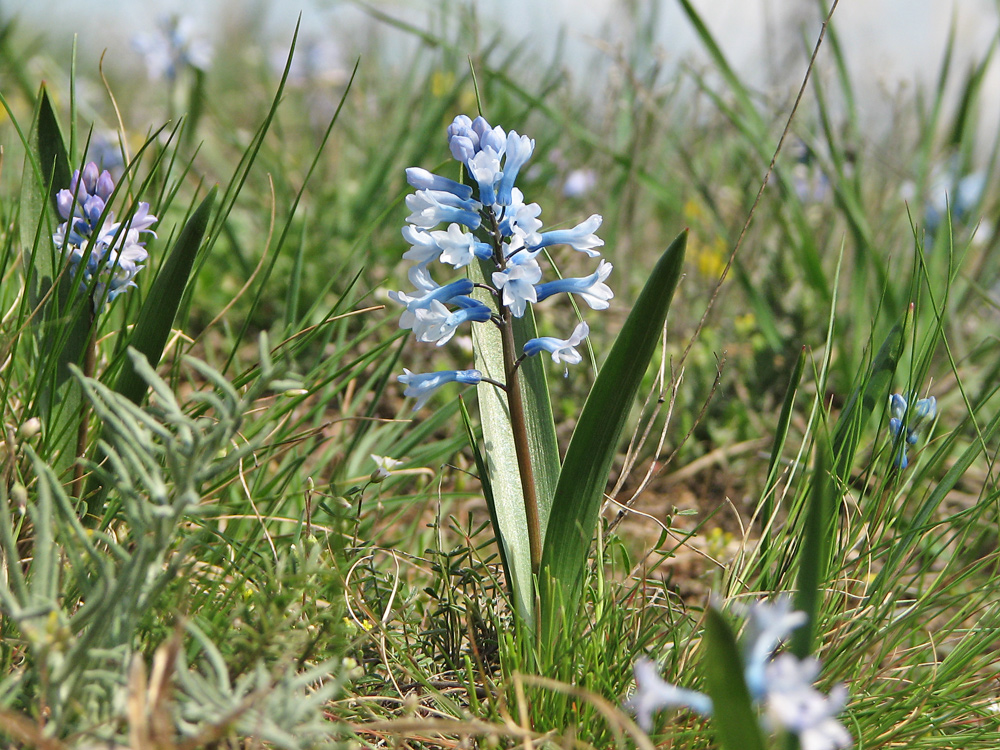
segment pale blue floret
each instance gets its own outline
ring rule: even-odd
[[[512,191],[519,171],[531,156],[535,143],[533,139],[519,135],[516,131],[512,131],[507,135],[506,148],[506,155],[503,168],[502,176],[497,187],[497,196],[496,203],[502,206],[512,205]]]
[[[485,260],[492,257],[492,249],[487,243],[479,242],[471,232],[463,232],[459,224],[450,224],[446,231],[424,231],[411,225],[405,226],[402,231],[403,236],[412,247],[403,254],[404,259],[413,260],[419,265],[425,266],[431,262],[438,260],[450,264],[456,269],[468,265],[474,256]]]
[[[538,302],[558,293],[569,293],[576,294],[582,297],[593,310],[606,310],[609,306],[609,300],[613,298],[613,292],[604,282],[608,277],[613,267],[608,261],[602,260],[597,270],[589,276],[580,278],[570,278],[560,279],[538,285],[535,289]]]
[[[512,191],[512,202],[505,210],[499,225],[503,235],[511,238],[510,244],[513,251],[525,246],[534,247],[541,241],[541,236],[538,232],[543,223],[538,219],[541,209],[537,203],[525,204],[520,190],[515,187]]]
[[[541,234],[538,242],[532,245],[533,249],[546,247],[559,244],[566,244],[578,251],[586,253],[589,257],[598,257],[600,253],[591,248],[604,246],[604,241],[594,233],[602,223],[601,215],[593,214],[585,221],[571,229],[550,231]]]
[[[442,250],[430,232],[424,231],[408,223],[401,230],[403,237],[412,246],[402,255],[404,259],[415,261],[419,265],[424,266],[440,258]]]
[[[418,399],[412,410],[416,411],[423,406],[436,389],[447,383],[454,382],[470,385],[480,384],[482,377],[481,372],[475,369],[465,370],[452,370],[421,374],[413,373],[404,367],[404,374],[397,376],[397,381],[407,386],[403,394],[407,397],[412,397]]]
[[[778,656],[768,664],[767,675],[768,688],[765,721],[767,725],[794,733],[799,738],[799,746],[804,750],[841,750],[852,745],[851,735],[835,717],[843,710],[847,699],[847,691],[845,685],[836,685],[827,696],[818,691],[813,685],[819,674],[820,662],[812,657],[801,659],[786,653]]]
[[[424,189],[407,196],[405,200],[406,205],[412,212],[406,221],[422,228],[431,228],[442,223],[458,223],[475,230],[482,224],[479,212],[483,205],[477,201],[460,199],[450,192]]]
[[[165,79],[171,81],[175,79],[179,71],[188,66],[204,71],[208,68],[212,58],[212,46],[195,34],[197,22],[190,16],[171,16],[167,15],[160,18],[154,31],[137,35],[133,40],[133,46],[143,57],[147,67],[150,80]]]
[[[820,664],[815,658],[800,659],[788,652],[772,658],[773,653],[783,639],[806,621],[806,614],[792,610],[789,600],[782,598],[772,604],[762,602],[749,607],[749,644],[744,662],[744,679],[755,703],[763,709],[765,726],[770,729],[784,730],[796,735],[803,750],[842,750],[851,746],[851,736],[836,718],[846,704],[847,692],[843,685],[836,685],[827,696],[812,686],[819,674]],[[714,707],[710,697],[696,691],[684,689],[660,679],[654,662],[640,657],[634,664],[636,691],[625,702],[625,708],[634,712],[641,727],[647,731],[652,730],[654,713],[664,708],[686,707],[702,715],[711,715]]]
[[[583,359],[575,347],[581,344],[589,334],[589,327],[586,322],[580,322],[576,327],[569,338],[564,340],[553,337],[541,337],[530,339],[524,345],[523,350],[524,356],[533,356],[543,351],[549,352],[556,363],[577,364]]]
[[[483,148],[470,160],[466,164],[470,174],[477,183],[479,190],[479,199],[482,204],[488,206],[495,204],[497,200],[495,189],[497,183],[503,175],[499,155],[491,148]]]
[[[422,168],[414,167],[405,169],[408,183],[417,190],[425,189],[448,192],[463,200],[470,200],[473,192],[471,187],[455,181],[432,173]]]
[[[659,675],[655,662],[646,658],[640,658],[635,661],[634,670],[636,690],[625,702],[624,707],[635,714],[640,727],[649,732],[653,727],[653,714],[665,708],[687,708],[702,716],[711,716],[714,705],[709,697],[699,692],[681,688],[665,681]]]
[[[465,297],[461,300],[471,300],[472,304],[465,304],[455,311],[451,311],[440,302],[435,300],[426,308],[415,310],[416,322],[413,329],[418,340],[442,346],[450,340],[459,326],[467,322],[485,322],[491,319],[492,312],[489,307],[470,298]]]
[[[479,133],[480,140],[479,145],[479,150],[484,150],[489,149],[495,152],[499,157],[504,155],[507,143],[507,137],[505,131],[499,126],[491,127],[484,117],[479,116],[472,122],[472,129]]]
[[[436,231],[431,233],[441,250],[440,261],[451,265],[457,269],[468,265],[474,257],[486,260],[492,258],[493,252],[489,244],[478,241],[471,232],[462,232],[459,224],[451,224],[446,231]]]
[[[793,610],[790,598],[780,597],[773,602],[756,602],[750,606],[748,616],[748,631],[747,636],[749,643],[745,656],[744,677],[751,696],[756,700],[762,699],[766,693],[766,669],[772,655],[782,641],[790,635],[793,630],[805,624],[808,619],[804,612]]]
[[[492,273],[492,279],[494,287],[503,292],[502,303],[509,308],[515,317],[523,317],[527,303],[538,301],[535,284],[541,279],[541,269],[537,262],[532,259],[526,259],[521,262],[508,262],[506,270]]]
[[[421,295],[417,296],[410,295],[403,292],[389,292],[390,299],[405,306],[409,312],[414,312],[419,309],[428,307],[433,300],[446,303],[457,296],[470,294],[474,287],[473,282],[468,278],[457,280],[448,284],[427,290],[416,290],[425,292]]]

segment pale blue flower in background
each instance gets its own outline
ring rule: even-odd
[[[951,165],[944,169],[938,169],[938,175],[929,188],[924,210],[926,230],[929,235],[935,235],[945,222],[945,218],[950,210],[951,217],[957,223],[973,224],[978,217],[972,217],[972,212],[980,203],[987,184],[986,172],[981,171],[961,176],[957,173],[956,160],[953,159]]]
[[[444,384],[454,382],[470,385],[480,384],[483,375],[477,370],[452,370],[421,374],[413,373],[404,367],[404,374],[397,376],[397,380],[407,386],[404,392],[405,397],[412,397],[418,399],[412,410],[416,411],[421,408],[435,391]]]
[[[852,743],[851,735],[835,717],[843,710],[847,699],[846,686],[836,685],[827,696],[816,690],[813,684],[819,675],[820,663],[814,658],[800,659],[785,652],[767,664],[766,684],[767,688],[765,710],[768,723],[794,733],[798,736],[801,750],[839,750],[850,747]]]
[[[748,647],[746,651],[744,675],[747,685],[752,697],[759,699],[764,696],[766,684],[766,669],[772,655],[781,643],[797,628],[805,624],[807,620],[805,613],[793,610],[790,596],[778,597],[774,602],[758,601],[749,606],[747,632]]]
[[[593,169],[584,168],[571,170],[566,176],[562,189],[563,195],[567,198],[579,198],[584,196],[588,193],[596,186],[597,180],[596,174]]]
[[[190,16],[166,15],[161,16],[154,31],[138,34],[133,39],[133,46],[143,56],[150,80],[165,79],[169,81],[175,80],[180,70],[188,66],[203,71],[207,70],[211,62],[213,52],[211,44],[202,37],[196,34],[196,22]]]
[[[532,301],[541,301],[555,294],[562,293],[571,293],[581,296],[593,310],[606,310],[609,306],[609,300],[613,298],[613,292],[604,282],[611,273],[614,265],[603,259],[595,272],[588,277],[560,279],[538,285],[535,289],[537,299]]]
[[[642,657],[636,660],[634,667],[636,690],[624,703],[624,707],[636,715],[638,725],[648,732],[653,729],[653,714],[665,708],[687,708],[703,716],[711,715],[713,707],[711,698],[697,691],[684,689],[663,680],[659,675],[655,662],[649,659]]]
[[[759,602],[747,608],[748,624],[746,637],[749,641],[744,653],[744,680],[755,703],[763,713],[763,726],[773,730],[783,730],[796,734],[802,750],[843,750],[851,745],[851,736],[835,717],[846,706],[847,690],[843,685],[834,686],[829,695],[821,694],[813,685],[819,674],[820,662],[814,658],[801,659],[789,653],[773,656],[774,651],[791,632],[806,622],[806,614],[792,610],[790,600],[784,596],[773,603]],[[659,678],[654,663],[641,656],[635,663],[636,691],[623,705],[635,713],[639,724],[647,731],[652,730],[652,716],[655,711],[670,707],[687,707],[705,716],[727,707],[713,705],[709,697],[698,692],[680,688]]]
[[[894,443],[893,465],[898,469],[902,470],[908,468],[908,447],[917,444],[919,439],[919,430],[923,423],[933,421],[937,414],[936,399],[932,397],[916,400],[908,410],[907,399],[900,394],[891,394],[889,405],[890,416],[888,428]]]

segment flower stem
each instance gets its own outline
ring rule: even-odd
[[[522,489],[528,531],[531,568],[533,576],[538,576],[542,553],[542,545],[539,513],[527,429],[527,425],[521,393],[517,378],[518,371],[513,330],[513,316],[508,306],[501,307],[503,354],[507,395],[512,433]]]
[[[498,301],[507,397],[511,427],[523,496],[529,541],[529,552],[532,575],[535,580],[539,573],[542,554],[541,526],[524,407],[517,378],[519,361],[515,347],[513,327],[514,317],[509,307],[504,305],[501,296]],[[493,249],[494,261],[499,269],[505,265],[503,236],[496,213],[490,208],[483,213]],[[536,618],[538,610],[536,601]]]

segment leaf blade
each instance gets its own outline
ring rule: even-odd
[[[628,317],[595,381],[578,421],[564,459],[555,494],[543,549],[541,586],[543,615],[547,633],[557,622],[549,611],[551,603],[560,599],[571,608],[575,607],[600,504],[620,438],[643,376],[657,344],[682,270],[687,234],[686,229],[671,244],[660,258]]]

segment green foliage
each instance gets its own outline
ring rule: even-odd
[[[643,376],[659,339],[682,268],[687,235],[682,233],[666,250],[653,270],[601,369],[579,418],[564,460],[555,494],[543,553],[540,585],[541,589],[543,637],[547,642],[556,638],[558,618],[575,614],[592,538],[611,465],[619,449],[619,441]]]
[[[117,106],[91,95],[98,62],[0,21],[0,411],[0,733],[14,746],[320,746],[348,737],[362,746],[751,747],[759,744],[740,685],[732,631],[706,597],[750,600],[788,591],[811,619],[784,648],[821,658],[820,690],[843,681],[851,694],[841,718],[859,747],[994,749],[996,745],[997,522],[1000,353],[995,334],[1000,235],[995,230],[998,135],[985,131],[982,107],[996,44],[965,66],[956,25],[934,81],[897,101],[889,137],[872,127],[848,44],[834,18],[781,153],[773,153],[788,118],[789,91],[752,87],[690,1],[680,5],[708,62],[668,68],[655,53],[656,4],[622,10],[635,33],[620,57],[598,59],[579,90],[555,43],[544,59],[504,35],[473,39],[489,26],[460,9],[419,27],[372,9],[379,30],[347,45],[362,58],[335,83],[265,70],[253,28],[225,34],[240,44],[176,86],[105,68]],[[620,280],[610,317],[592,328],[597,393],[582,413],[586,378],[551,379],[525,365],[532,435],[548,567],[563,584],[546,599],[555,636],[542,646],[514,623],[531,608],[531,586],[505,586],[531,563],[518,547],[520,499],[516,467],[497,468],[503,404],[447,405],[417,421],[402,413],[395,377],[404,341],[374,290],[398,285],[404,166],[435,168],[443,128],[455,113],[475,109],[469,52],[485,113],[537,138],[526,190],[545,197],[545,219],[597,213]],[[52,244],[56,194],[109,136],[124,159],[112,205],[120,218],[140,199],[160,218],[139,285],[95,318]],[[638,655],[657,659],[664,677],[734,708],[710,721],[664,711],[649,738],[620,709]],[[685,282],[655,301],[672,309],[659,368],[646,370],[663,325],[643,320],[643,347],[608,345],[628,309],[647,310],[645,288],[667,235],[686,226],[686,250],[669,261]],[[905,471],[894,466],[885,403],[890,392],[938,397],[938,421],[923,428]],[[568,164],[593,169],[597,186],[586,196],[561,195]],[[957,180],[981,172],[986,189],[959,211]],[[371,453],[404,461],[383,483],[370,483]],[[85,487],[103,486],[88,521],[77,474]],[[774,159],[774,171],[749,223],[750,201]],[[719,282],[718,302],[695,340],[689,340]],[[746,225],[727,282],[718,278]],[[952,209],[933,221],[944,184]]]

